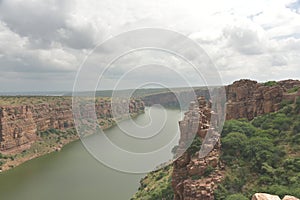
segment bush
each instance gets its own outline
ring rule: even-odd
[[[232,132],[237,132],[245,134],[247,137],[252,136],[255,132],[256,130],[254,126],[248,122],[247,121],[239,120],[231,120],[226,122],[223,128],[222,135],[220,136],[224,137],[228,134]]]
[[[235,132],[231,132],[233,133],[229,133],[225,138],[222,138],[222,142],[223,154],[222,153],[223,158],[226,162],[230,162],[233,160],[238,158],[241,154],[245,146],[248,139],[246,135],[243,133]]]
[[[226,198],[225,200],[248,200],[248,198],[243,195],[239,193],[238,194],[234,194],[227,197]]]
[[[191,155],[195,154],[196,152],[200,151],[201,145],[202,143],[201,138],[196,135],[191,145],[188,147],[187,152]]]
[[[270,87],[278,85],[279,84],[275,81],[269,81],[265,83],[262,85]]]

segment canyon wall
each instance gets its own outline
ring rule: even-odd
[[[203,96],[207,99],[209,99],[209,93],[207,89],[203,88],[204,89],[187,90],[183,91],[167,92],[155,94],[148,95],[142,98],[142,99],[146,106],[150,106],[155,104],[159,104],[163,106],[170,107],[177,107],[181,106],[183,108],[187,108],[192,100],[194,100],[196,95],[196,97]],[[182,103],[181,104],[181,105],[178,104]]]
[[[295,101],[300,95],[300,90],[296,91],[298,86],[300,88],[300,81],[294,80],[287,80],[276,82],[263,83],[259,83],[255,81],[249,80],[240,80],[226,87],[227,103],[227,112],[226,119],[231,119],[246,118],[250,120],[257,116],[268,113],[278,111],[280,108],[280,104],[285,101]],[[293,89],[296,89],[294,93]]]
[[[57,129],[62,130],[74,127],[71,99],[63,100],[58,96],[56,101],[45,102],[34,105],[33,104],[8,106],[0,106],[0,152],[4,153],[7,152],[11,152],[18,153],[31,147],[29,146],[38,139],[38,132],[45,131],[51,129]],[[98,119],[103,118],[105,119],[112,118],[111,103],[109,100],[96,100],[95,109]],[[129,113],[137,113],[144,109],[144,105],[142,101],[131,100],[129,107]]]

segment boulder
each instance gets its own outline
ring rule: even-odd
[[[288,195],[284,196],[285,197],[281,200],[298,200],[300,199],[293,196]]]
[[[251,200],[280,200],[279,196],[267,194],[265,193],[257,193],[253,195]]]

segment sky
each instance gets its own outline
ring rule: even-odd
[[[96,63],[101,72],[104,68],[104,57],[119,48],[120,42],[106,52],[92,51],[100,44],[124,32],[141,28],[153,28],[166,29],[181,34],[195,42],[204,50],[212,61],[218,72],[223,84],[229,84],[238,79],[245,78],[256,80],[260,82],[269,80],[300,79],[300,0],[294,0],[230,0],[226,1],[216,0],[204,1],[196,0],[88,0],[0,0],[0,92],[35,91],[69,91],[73,89],[78,71],[85,63],[87,59],[96,59],[92,63]],[[116,67],[112,67],[107,74],[102,74],[103,82],[98,88],[103,89],[112,89],[116,83],[133,66],[144,66],[138,70],[131,73],[121,84],[123,88],[140,86],[144,80],[157,83],[161,80],[166,80],[162,84],[175,87],[182,85],[178,78],[169,71],[175,70],[174,74],[185,74],[191,85],[197,85],[206,82],[197,78],[189,65],[167,54],[147,51],[140,51],[128,56],[118,61]],[[90,86],[82,87],[83,90],[95,87],[95,83]],[[96,73],[91,70],[91,76]],[[92,54],[97,56],[86,57]]]

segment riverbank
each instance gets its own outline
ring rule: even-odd
[[[70,128],[63,131],[55,129],[50,129],[46,131],[38,133],[38,140],[30,144],[25,144],[30,146],[30,148],[23,148],[27,149],[17,154],[13,151],[9,151],[0,153],[0,172],[7,171],[20,165],[30,160],[49,154],[55,152],[60,151],[67,145],[79,139],[79,137],[75,128]],[[100,126],[103,131],[113,127],[118,123],[114,120],[110,119],[100,119],[99,122],[101,124]],[[135,113],[130,116],[132,119],[137,117],[145,111],[140,111],[142,112]],[[128,116],[118,120],[118,122],[128,119]]]

